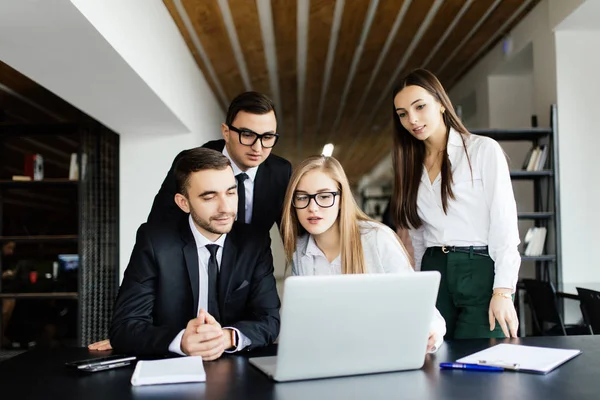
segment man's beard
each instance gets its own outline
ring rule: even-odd
[[[190,207],[190,213],[195,224],[205,230],[211,233],[216,234],[225,234],[230,232],[233,222],[229,225],[225,226],[211,226],[211,220],[221,218],[228,216],[233,220],[235,218],[235,214],[231,213],[221,213],[213,215],[207,220],[202,218],[196,213],[194,209]]]

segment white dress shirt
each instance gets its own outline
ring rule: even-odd
[[[385,225],[375,222],[365,221],[360,223],[361,239],[367,273],[414,273],[407,254],[393,231]],[[292,275],[328,275],[341,274],[341,254],[330,263],[324,254],[318,247],[312,235],[305,234],[297,239],[296,249],[292,258]],[[446,329],[445,320],[436,308],[431,324],[431,331],[435,333],[435,352],[442,344]]]
[[[201,234],[196,227],[190,214],[189,219],[189,225],[196,243],[199,263],[199,289],[198,310],[203,309],[208,311],[208,262],[210,257],[210,253],[205,245],[214,244],[219,246],[216,254],[218,269],[220,270],[223,253],[223,248],[227,234],[221,235],[217,241],[213,242],[208,239]],[[242,334],[238,329],[231,327],[222,327],[225,329],[232,329],[237,336],[237,346],[235,350],[226,352],[232,352],[239,351],[251,344],[251,340]],[[174,339],[169,346],[169,351],[182,355],[186,355],[181,350],[181,342],[185,328]]]
[[[517,210],[508,165],[504,152],[498,143],[490,138],[471,134],[465,136],[466,146],[472,166],[472,177],[460,134],[451,128],[448,139],[447,150],[452,169],[453,181],[452,189],[456,200],[448,199],[447,215],[443,211],[441,197],[441,174],[431,184],[426,168],[423,169],[417,202],[418,213],[424,224],[418,229],[410,231],[413,245],[416,270],[420,269],[421,261],[426,248],[436,246],[488,246],[491,259],[495,262],[495,275],[493,288],[510,288],[515,291],[521,260],[518,248],[520,242],[518,229]]]
[[[248,175],[248,179],[244,180],[245,196],[245,223],[250,224],[252,220],[253,208],[253,201],[254,185],[258,168],[258,166],[251,168],[246,171],[242,171],[235,163],[232,159],[227,151],[225,146],[222,153],[231,161],[231,165],[235,176],[239,175],[240,173],[244,172]]]

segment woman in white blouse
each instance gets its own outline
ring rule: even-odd
[[[393,94],[394,108],[394,149],[393,154],[395,181],[392,212],[400,229],[410,229],[416,270],[439,270],[442,275],[437,305],[447,323],[447,337],[455,338],[508,337],[517,335],[518,322],[512,296],[515,290],[521,261],[518,249],[519,240],[516,205],[505,154],[497,142],[489,138],[470,134],[457,116],[447,95],[438,79],[428,71],[421,69],[411,72],[401,80]]]
[[[314,156],[305,160],[294,170],[285,196],[281,230],[287,261],[292,263],[292,275],[356,274],[367,273],[413,273],[407,253],[395,233],[382,224],[372,220],[360,210],[355,201],[346,176],[340,163],[334,157]],[[428,352],[435,351],[441,344],[446,330],[444,321],[437,309],[431,324]]]

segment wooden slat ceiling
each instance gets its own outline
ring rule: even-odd
[[[351,180],[355,182],[374,167],[390,150],[392,118],[390,103],[393,83],[405,72],[418,67],[428,68],[437,75],[448,90],[513,27],[537,4],[538,0],[223,0],[163,0],[224,111],[233,97],[246,90],[255,90],[267,94],[275,101],[279,117],[278,131],[283,135],[275,152],[295,163],[310,155],[320,153],[323,145],[330,142],[335,145],[334,155],[342,162]]]

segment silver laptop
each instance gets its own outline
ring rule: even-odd
[[[285,381],[417,369],[423,366],[426,353],[427,342],[440,280],[439,272],[421,272],[408,274],[373,274],[289,277],[285,280],[281,313],[281,325],[277,356],[270,357],[250,358],[250,363],[276,381]]]

